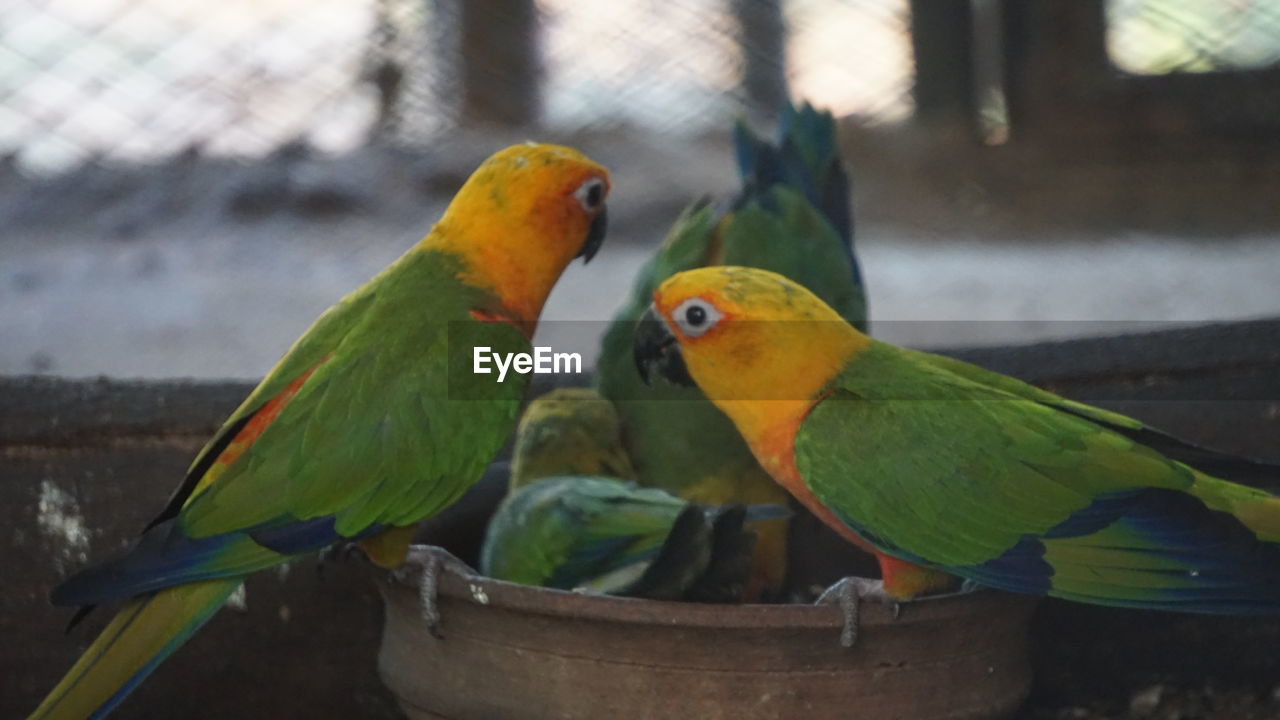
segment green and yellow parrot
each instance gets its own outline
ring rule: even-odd
[[[481,573],[506,581],[570,590],[581,590],[653,599],[716,602],[740,602],[747,582],[755,536],[742,527],[748,511],[741,506],[705,508],[680,499],[662,490],[637,487],[621,440],[619,419],[612,404],[585,387],[554,390],[532,402],[519,422],[509,492],[490,522],[481,554]],[[751,507],[751,519],[782,516],[784,507]]]
[[[786,504],[786,495],[761,468],[731,422],[694,388],[668,385],[647,387],[636,372],[631,357],[631,329],[649,304],[653,291],[672,274],[693,268],[728,264],[763,268],[784,274],[819,295],[853,325],[866,330],[866,304],[859,268],[854,255],[849,180],[839,158],[832,115],[807,106],[784,108],[775,144],[754,136],[741,122],[736,126],[734,140],[742,187],[736,196],[720,204],[697,203],[680,216],[659,250],[639,274],[628,303],[620,310],[604,339],[597,370],[598,388],[616,404],[624,422],[627,445],[641,485],[666,489],[689,501],[707,504]],[[760,526],[750,598],[756,600],[778,596],[786,573],[787,520],[775,520]]]
[[[622,444],[620,419],[613,404],[589,388],[560,388],[549,392],[531,401],[520,419],[513,448],[511,486],[519,487],[542,478],[554,476],[596,476],[632,482],[635,478],[628,454]]]
[[[516,375],[503,382],[470,372],[474,345],[505,353],[530,352],[530,339],[547,295],[572,258],[590,259],[604,238],[607,170],[570,148],[529,144],[504,149],[486,160],[466,182],[432,231],[397,261],[321,315],[196,456],[184,481],[127,555],[75,574],[51,593],[54,604],[88,607],[122,600],[124,607],[31,716],[39,719],[103,717],[210,617],[248,574],[343,541],[356,540],[375,563],[392,568],[404,561],[415,523],[451,504],[478,478],[513,428],[528,376]]]
[[[954,575],[981,586],[1098,604],[1203,613],[1256,614],[1280,612],[1280,497],[1208,474],[1200,468],[1244,480],[1280,477],[1280,469],[1191,446],[1126,416],[1078,403],[967,363],[874,341],[856,329],[814,294],[783,276],[757,269],[726,267],[694,270],[672,276],[655,291],[650,312],[636,328],[635,362],[676,382],[693,382],[733,421],[765,469],[800,502],[848,540],[878,556],[883,584],[862,583],[859,594],[902,601],[936,590]]]

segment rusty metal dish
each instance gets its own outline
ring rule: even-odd
[[[462,720],[500,718],[610,719],[651,718],[841,718],[917,720],[1008,717],[1015,711],[1029,690],[1028,626],[1035,599],[993,592],[905,605],[896,621],[886,606],[864,603],[858,646],[848,650],[838,644],[842,619],[838,607],[798,605],[703,605],[593,596],[526,586],[444,572],[440,579],[441,639],[433,636],[422,621],[414,578],[378,582],[387,608],[379,662],[380,674],[410,718]]]

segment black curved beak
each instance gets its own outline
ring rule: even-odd
[[[684,363],[678,342],[651,305],[637,323],[633,338],[633,355],[637,370],[646,385],[652,385],[652,374],[655,368],[661,375],[674,384],[688,386],[695,385]]]
[[[601,207],[599,212],[591,222],[587,236],[577,257],[582,257],[585,264],[590,262],[599,250],[605,238],[607,230],[607,207]]]

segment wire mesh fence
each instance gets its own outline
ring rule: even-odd
[[[753,94],[767,97],[769,82],[843,112],[894,120],[910,113],[911,65],[907,0],[682,0],[678,2],[582,3],[559,0],[466,2],[462,0],[147,0],[11,0],[0,7],[0,151],[12,154],[27,170],[54,171],[84,162],[162,158],[191,148],[213,155],[258,156],[298,138],[334,152],[349,149],[378,134],[409,143],[429,142],[450,129],[484,118],[484,102],[526,106],[502,119],[570,130],[622,125],[663,133],[695,134],[723,125]]]
[[[1107,0],[1108,51],[1114,64],[1125,72],[1147,75],[1186,72],[1229,71],[1265,68],[1280,63],[1280,3],[1273,0],[1235,0],[1227,2],[1189,2],[1185,0]]]
[[[787,94],[875,120],[900,120],[913,112],[910,0],[691,0],[591,3],[562,0],[93,0],[10,0],[0,4],[0,148],[28,172],[52,172],[90,161],[155,160],[193,149],[205,154],[255,157],[299,139],[326,151],[346,151],[376,137],[412,144],[431,143],[450,130],[488,121],[569,130],[624,126],[651,132],[692,136],[722,127],[735,112],[771,106]],[[1258,69],[1280,64],[1280,0],[1237,0],[1213,3],[1182,0],[1090,0],[1105,8],[1108,53],[1116,70],[1137,75]]]
[[[212,153],[259,154],[303,133],[325,144],[339,144],[359,135],[367,92],[360,81],[362,55],[371,35],[372,14],[361,3],[274,0],[270,3],[241,0],[213,3],[183,0],[11,0],[0,14],[0,148],[17,154],[22,165],[43,170],[63,168],[91,158],[155,158],[193,146]]]

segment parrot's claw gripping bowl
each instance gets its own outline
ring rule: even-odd
[[[995,592],[982,592],[904,606],[896,620],[889,605],[863,603],[858,644],[849,650],[840,646],[841,612],[836,605],[705,605],[598,596],[523,586],[445,570],[439,575],[439,639],[424,624],[413,570],[379,584],[387,608],[378,668],[409,718],[487,719],[492,718],[622,719],[639,718],[843,718],[916,720],[1007,717],[1015,711],[1029,690],[1028,626],[1035,599]]]

